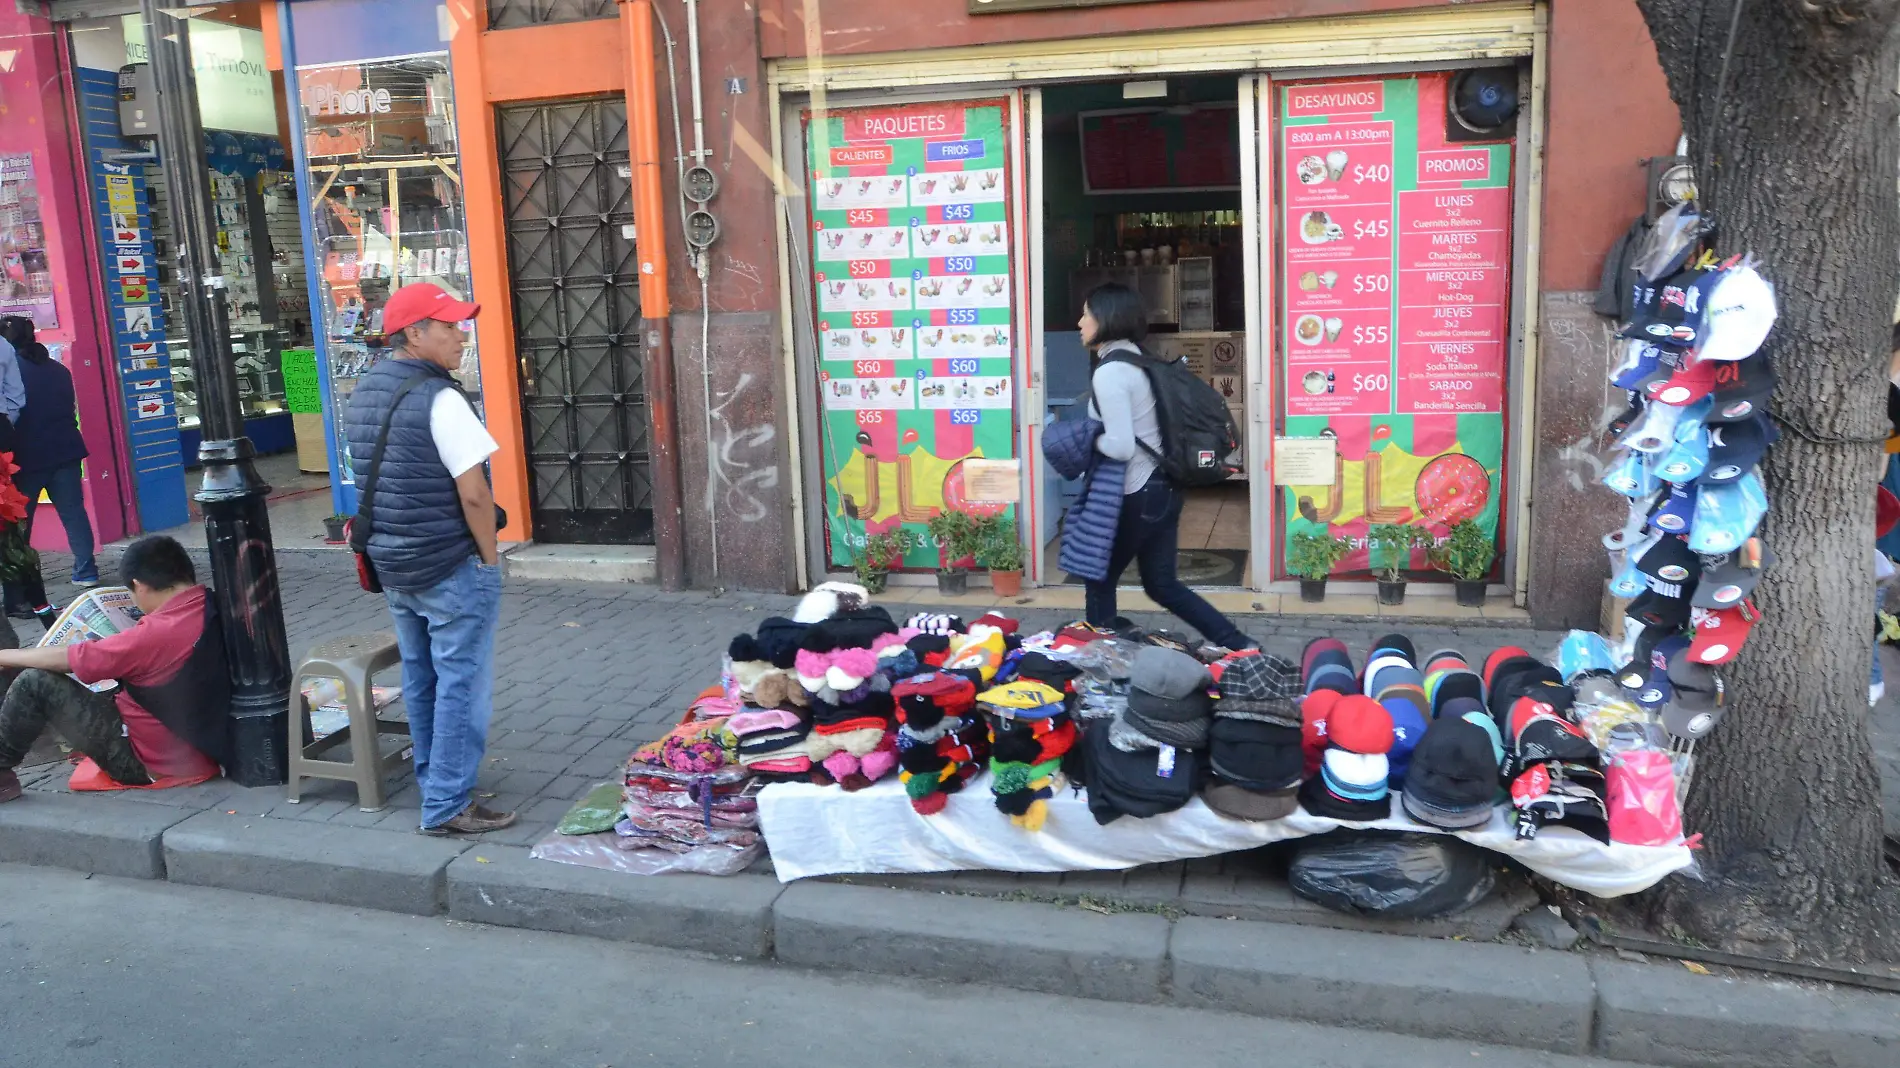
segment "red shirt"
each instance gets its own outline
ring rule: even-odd
[[[187,661],[204,628],[206,589],[195,585],[173,597],[157,611],[142,618],[132,629],[110,637],[67,647],[72,674],[86,684],[112,679],[138,686],[160,686],[172,680]],[[154,778],[215,776],[219,769],[211,759],[176,736],[131,697],[122,686],[115,699],[133,749]]]

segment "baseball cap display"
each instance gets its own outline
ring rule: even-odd
[[[1766,349],[1739,361],[1714,363],[1716,386],[1711,396],[1713,405],[1706,422],[1731,422],[1749,418],[1765,410],[1766,404],[1778,383]]]
[[[1704,484],[1733,482],[1741,478],[1759,463],[1768,446],[1778,439],[1778,432],[1763,413],[1758,413],[1738,421],[1718,424],[1706,428],[1707,448],[1707,462],[1700,479]]]
[[[1648,392],[1655,399],[1666,405],[1676,406],[1689,405],[1710,396],[1717,386],[1717,365],[1688,359],[1685,365],[1679,368],[1666,380],[1648,387]]]
[[[1752,594],[1765,571],[1775,563],[1775,556],[1759,538],[1749,538],[1734,552],[1704,562],[1703,576],[1696,589],[1693,603],[1696,607],[1716,609],[1733,607]]]
[[[1668,598],[1687,598],[1701,576],[1702,566],[1700,559],[1689,548],[1684,538],[1672,534],[1662,538],[1641,557],[1636,566],[1646,580],[1646,587]]]
[[[1656,492],[1661,483],[1649,466],[1648,458],[1645,454],[1633,451],[1607,469],[1602,480],[1605,486],[1622,495],[1634,498],[1648,498]]]
[[[1683,408],[1666,404],[1650,404],[1642,416],[1625,431],[1619,440],[1621,446],[1640,453],[1659,453],[1674,444],[1676,429],[1683,413]]]
[[[1651,525],[1670,534],[1682,534],[1690,529],[1698,493],[1695,483],[1686,482],[1671,485],[1668,492],[1661,497],[1657,506],[1650,516]]]
[[[1703,311],[1704,324],[1696,358],[1705,361],[1738,361],[1754,354],[1764,341],[1776,321],[1777,309],[1773,288],[1755,269],[1752,259],[1720,272],[1708,292]]]
[[[1767,501],[1758,475],[1751,471],[1735,481],[1716,484],[1702,484],[1697,495],[1688,545],[1697,552],[1707,554],[1732,552],[1752,536],[1766,513]]]
[[[1660,358],[1660,348],[1644,339],[1630,339],[1625,346],[1623,362],[1613,372],[1611,381],[1619,388],[1636,391],[1646,390],[1651,384],[1663,381],[1673,372],[1673,367],[1663,364]]]
[[[1732,661],[1739,653],[1753,627],[1761,618],[1752,601],[1743,600],[1737,607],[1723,609],[1693,608],[1691,620],[1696,632],[1689,651],[1689,659],[1702,664],[1722,664]]]
[[[1703,422],[1712,405],[1711,399],[1705,398],[1686,409],[1678,424],[1674,445],[1662,452],[1656,466],[1657,475],[1668,482],[1681,483],[1693,481],[1707,469],[1709,458],[1709,428]]]
[[[1697,343],[1703,318],[1702,309],[1707,296],[1707,272],[1693,268],[1678,271],[1642,290],[1641,297],[1630,322],[1621,332],[1623,337],[1644,340],[1660,346],[1681,349],[1691,348]]]
[[[478,303],[460,301],[436,284],[419,282],[405,285],[390,296],[382,310],[382,325],[385,335],[392,335],[407,327],[428,319],[454,323],[475,319],[481,310]]]

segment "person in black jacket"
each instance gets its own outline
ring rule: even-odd
[[[0,571],[12,576],[4,583],[5,611],[9,618],[38,619],[49,631],[60,610],[46,597],[39,556],[30,545],[30,520],[40,487],[31,487],[16,476],[13,481],[26,499],[26,518],[18,523],[0,522]],[[22,348],[32,350],[38,357],[51,362],[46,350],[35,341],[32,320],[19,316],[0,317],[0,339],[6,342],[1,359],[7,360],[10,366],[23,373],[31,360],[21,357]],[[26,434],[13,433],[7,451],[17,450]],[[9,431],[19,425],[16,419],[8,424]],[[24,403],[19,414],[25,418]]]
[[[29,538],[39,497],[44,490],[59,514],[74,561],[72,571],[73,585],[89,587],[99,584],[94,534],[84,500],[82,462],[89,454],[77,422],[75,386],[70,372],[35,339],[33,322],[23,317],[0,318],[0,332],[13,344],[27,399],[15,423],[15,483],[27,497],[25,529]]]

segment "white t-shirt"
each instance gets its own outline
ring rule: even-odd
[[[430,412],[430,432],[440,458],[452,477],[457,477],[484,461],[498,450],[498,445],[475,415],[465,397],[456,389],[444,389],[435,394]]]

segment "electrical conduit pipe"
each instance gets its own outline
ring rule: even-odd
[[[663,589],[676,590],[684,588],[684,546],[681,479],[678,450],[678,424],[671,339],[668,260],[666,248],[653,33],[653,10],[650,0],[619,0],[627,57],[626,95],[642,317],[644,374],[649,407],[649,459],[654,491],[653,506],[658,580]]]

